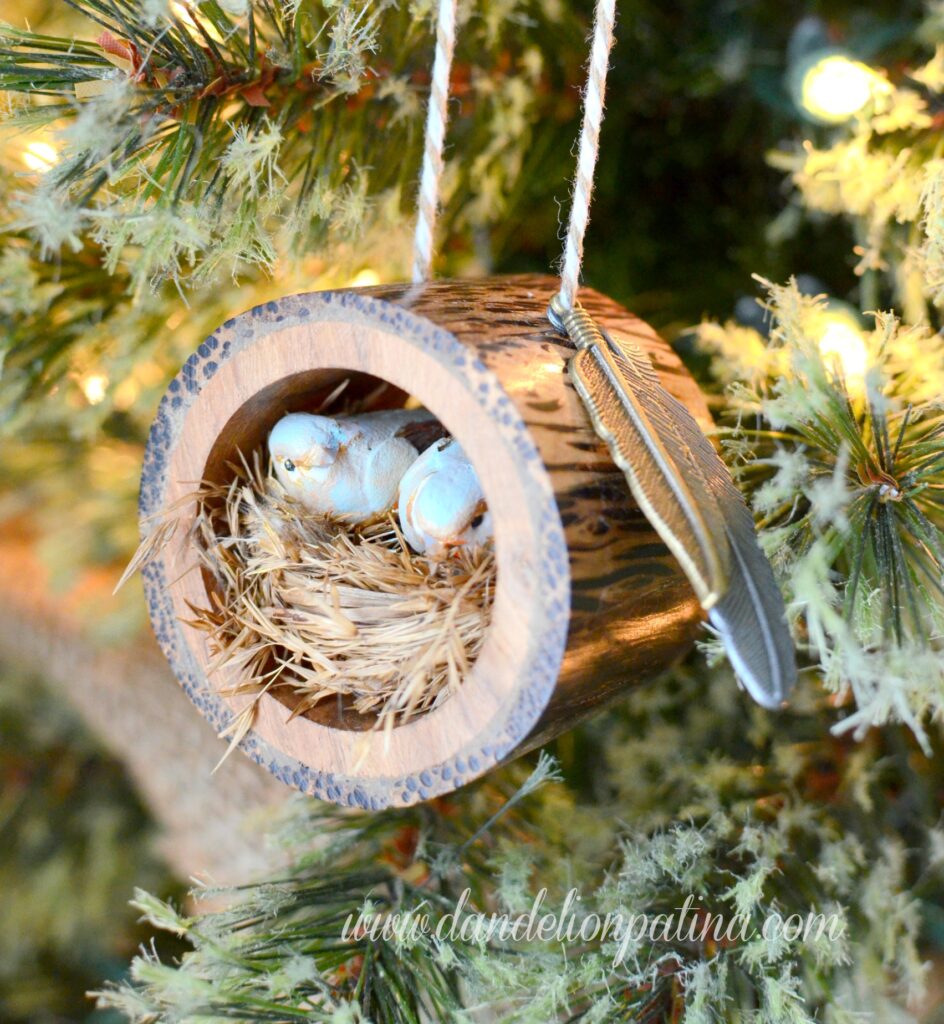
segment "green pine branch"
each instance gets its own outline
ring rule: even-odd
[[[427,19],[416,20],[406,5],[373,5],[352,0],[323,6],[312,1],[251,4],[239,18],[211,0],[148,18],[133,0],[74,0],[95,38],[78,41],[7,28],[0,49],[0,90],[28,98],[26,107],[14,105],[12,123],[55,125],[61,145],[60,160],[15,204],[15,224],[36,236],[48,256],[93,240],[101,246],[108,271],[126,268],[136,293],[165,279],[208,281],[221,270],[254,264],[271,270],[281,255],[323,254],[330,243],[364,237],[379,222],[398,226],[411,207],[418,166],[422,118],[428,87],[432,37]],[[462,102],[450,134],[456,148],[476,155],[475,165],[458,167],[452,212],[514,188],[535,133],[556,133],[559,119],[543,85],[548,69],[531,40],[556,30],[561,15],[551,12],[512,30],[487,18],[471,18],[464,30],[455,75]],[[554,54],[553,64],[576,68],[576,45]],[[501,209],[480,204],[470,224],[497,217]]]
[[[601,801],[577,803],[570,785],[548,778],[517,796],[521,767],[506,768],[456,793],[423,805],[376,814],[349,813],[306,800],[299,801],[280,838],[295,850],[295,866],[262,883],[230,891],[225,909],[192,918],[140,893],[135,903],[155,927],[185,936],[193,948],[175,968],[145,956],[135,960],[130,981],[101,993],[101,1004],[121,1010],[132,1021],[239,1019],[397,1022],[471,1020],[477,1007],[506,1024],[691,1021],[695,1024],[753,1019],[764,1024],[796,1024],[835,1019],[833,1009],[887,1011],[919,993],[923,974],[918,942],[922,916],[939,906],[940,834],[925,832],[921,820],[933,820],[939,772],[932,761],[913,773],[913,749],[899,736],[873,737],[866,756],[849,741],[827,739],[806,715],[786,713],[775,724],[758,712],[749,730],[729,706],[733,680],[718,672],[710,680],[676,679],[638,692],[625,714],[613,716],[590,737],[603,756],[595,774]],[[577,928],[593,914],[676,914],[688,895],[694,896],[693,917],[743,915],[751,937],[728,940],[647,935],[629,943],[621,960],[613,935],[544,942],[446,933],[437,940],[409,930],[410,915],[427,914],[434,928],[468,886],[471,910],[526,915],[540,889],[548,890],[542,913],[561,913],[566,892],[576,886],[582,899],[573,908]],[[766,919],[836,911],[842,932],[793,942],[761,937]],[[342,928],[365,909],[401,914],[399,933],[375,937]],[[920,811],[900,835],[902,802]]]

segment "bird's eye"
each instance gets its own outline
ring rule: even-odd
[[[293,461],[287,458],[283,462],[284,469],[288,472],[295,472],[296,467]]]
[[[474,514],[469,523],[470,528],[474,530],[479,528],[482,524],[488,510],[486,502],[482,500],[477,503],[473,510]]]

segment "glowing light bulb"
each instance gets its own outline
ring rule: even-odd
[[[80,381],[80,386],[86,398],[90,405],[96,405],[101,403],[105,399],[109,382],[108,377],[104,374],[99,373],[89,375]]]
[[[45,173],[54,166],[58,158],[58,151],[50,142],[35,140],[28,143],[24,148],[21,154],[22,161],[29,169],[38,173]]]
[[[350,287],[372,286],[381,283],[380,275],[372,269],[367,268],[361,270],[353,277],[349,283]]]
[[[848,315],[844,313],[831,313],[827,312],[824,316],[823,328],[818,341],[819,350],[825,361],[836,365],[849,385],[858,387],[864,382],[868,364],[868,351],[858,326],[852,323]]]
[[[891,87],[884,78],[866,65],[842,54],[834,53],[817,59],[807,67],[802,75],[799,100],[803,110],[813,118],[823,123],[838,124],[850,119],[877,96],[888,93]]]
[[[216,42],[222,42],[224,37],[210,21],[202,18],[198,24],[190,10],[185,4],[176,0],[171,0],[170,9],[176,18],[196,33],[201,34],[201,28],[212,39]]]

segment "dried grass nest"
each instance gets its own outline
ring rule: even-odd
[[[242,682],[222,693],[256,695],[281,687],[291,691],[294,717],[334,698],[358,712],[376,714],[376,727],[390,728],[441,704],[457,690],[479,653],[488,626],[495,590],[496,564],[491,545],[438,562],[410,551],[392,515],[367,526],[353,526],[312,513],[288,497],[258,451],[251,460],[235,468],[228,486],[202,485],[186,506],[198,509],[189,529],[200,566],[213,582],[211,608],[194,608],[190,625],[206,633],[212,660],[210,672],[235,668]],[[178,506],[177,515],[166,517],[128,569],[137,568],[166,541],[185,517]],[[235,743],[252,724],[255,700],[231,727]]]

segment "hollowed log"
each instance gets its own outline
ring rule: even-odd
[[[348,390],[389,408],[411,394],[435,414],[463,445],[479,474],[493,516],[498,574],[492,618],[481,653],[457,692],[436,708],[386,732],[372,729],[372,718],[341,709],[332,701],[289,721],[289,702],[277,692],[263,695],[243,749],[286,783],[325,799],[365,808],[404,804],[450,791],[502,761],[567,729],[579,718],[667,668],[688,650],[699,629],[700,609],[688,582],[633,500],[623,477],[595,432],[565,369],[573,346],[549,326],[545,311],[556,281],[539,275],[299,294],[258,307],[228,321],[199,347],[172,383],[159,409],[148,443],[140,495],[143,530],[153,529],[154,517],[205,480],[225,480],[228,463],[264,444],[269,429],[286,412],[314,408],[343,378],[352,378]],[[185,624],[192,606],[207,606],[207,585],[182,530],[145,571],[146,594],[157,638],[188,695],[219,732],[251,697],[222,698],[237,679],[230,670],[209,675],[205,635]],[[674,353],[646,324],[606,297],[584,288],[580,300],[603,327],[644,347],[667,389],[707,425],[705,399]]]

